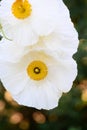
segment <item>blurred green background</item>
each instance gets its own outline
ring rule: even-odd
[[[8,92],[6,92],[4,88],[0,82],[0,130],[87,130],[87,39],[87,0],[64,0],[65,3],[69,9],[70,10],[71,18],[74,23],[77,30],[79,34],[80,43],[76,54],[74,54],[73,58],[76,60],[78,68],[78,74],[73,84],[71,91],[66,94],[65,95],[64,93],[59,102],[59,106],[56,108],[52,110],[47,111],[45,110],[38,110],[33,108],[23,107],[25,106],[20,106],[14,101],[13,101]]]

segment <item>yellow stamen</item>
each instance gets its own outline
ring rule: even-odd
[[[30,63],[27,68],[27,73],[28,75],[31,79],[36,80],[38,81],[43,79],[47,76],[48,70],[46,65],[44,65],[46,64],[41,61],[34,61]]]
[[[27,1],[29,0],[16,0],[12,5],[12,9],[11,7],[13,15],[17,18],[20,19],[24,19],[30,16],[32,11],[31,6],[31,4]]]

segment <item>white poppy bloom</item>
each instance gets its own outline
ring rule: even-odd
[[[14,43],[17,43],[25,46],[27,45],[31,45],[37,43],[39,37],[43,36],[47,36],[52,33],[56,30],[59,36],[62,36],[67,38],[65,39],[70,39],[71,38],[73,33],[74,33],[73,25],[70,18],[69,12],[67,8],[64,4],[62,0],[2,0],[0,3],[0,24],[2,25],[3,31],[8,38],[12,40],[13,40]]]
[[[62,95],[63,92],[67,92],[71,89],[72,83],[75,78],[77,73],[77,69],[75,61],[71,58],[69,58],[63,59],[60,54],[60,58],[54,58],[54,56],[52,56],[52,52],[49,51],[49,53],[46,51],[36,51],[32,49],[32,51],[31,51],[22,57],[19,62],[15,62],[15,63],[7,61],[0,60],[0,77],[2,82],[5,87],[11,94],[16,101],[20,104],[31,107],[34,107],[38,109],[51,109],[57,106],[59,100]]]

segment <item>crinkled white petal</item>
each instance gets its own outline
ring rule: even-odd
[[[3,30],[6,36],[7,37],[13,41],[14,42],[20,45],[25,46],[31,45],[37,43],[39,37],[38,36],[34,30],[33,30],[31,26],[29,26],[27,22],[25,23],[21,23],[21,27],[20,24],[16,24],[15,26],[9,25],[11,24],[5,24],[3,21],[4,26],[3,24]],[[7,27],[4,27],[5,26]]]
[[[23,57],[22,58],[19,62],[15,63],[8,62],[4,62],[0,61],[0,77],[2,82],[6,88],[13,96],[15,100],[19,103],[23,105],[34,107],[40,109],[51,109],[57,106],[59,99],[61,96],[63,92],[67,92],[71,89],[72,85],[77,73],[77,68],[76,64],[72,58],[65,59],[61,59],[61,56],[59,59],[53,58],[49,52],[49,56],[45,51],[31,51]],[[45,63],[48,69],[48,73],[46,77],[42,80],[38,81],[31,79],[27,73],[27,67],[33,60],[39,60]]]
[[[58,11],[56,7],[57,7],[58,2],[54,0],[55,1],[50,0],[52,1],[48,0],[35,0],[37,1],[31,0],[31,2],[33,6],[33,14],[34,16],[32,22],[32,26],[35,30],[40,36],[46,35],[50,33],[55,29],[55,25],[56,25],[55,23],[57,22],[55,18],[55,17],[58,12],[56,11]]]
[[[47,53],[53,56],[57,59],[59,59],[61,56],[61,59],[68,59],[72,57],[73,55],[77,50],[79,41],[77,32],[74,30],[74,34],[73,32],[72,36],[69,36],[70,32],[69,31],[66,37],[64,37],[59,35],[58,32],[51,33],[49,36],[40,37],[38,42],[37,43],[37,44],[31,46],[30,49],[31,50],[45,50],[46,52]]]
[[[52,84],[47,81],[44,81],[46,82],[40,85],[42,86],[37,87],[39,86],[35,86],[35,84],[31,83],[31,84],[30,88],[28,82],[26,86],[26,87],[23,91],[25,92],[18,93],[20,94],[14,96],[13,94],[14,99],[18,101],[19,103],[23,105],[25,104],[27,106],[34,107],[40,109],[48,109],[48,110],[53,108],[57,106],[58,104],[59,98],[60,98],[62,94],[61,92],[57,92],[57,91],[55,92],[53,88],[51,88],[55,86],[54,85],[52,86]],[[26,95],[26,96],[24,99],[23,97]]]
[[[20,60],[23,55],[24,57],[24,53],[25,55],[28,51],[28,49],[18,45],[17,44],[12,42],[13,41],[7,40],[3,38],[0,42],[0,61],[3,60],[3,61],[7,61],[16,62]]]
[[[67,34],[66,35],[65,37],[63,33],[62,32],[60,36],[58,32],[56,32],[51,34],[47,37],[44,37],[43,40],[43,44],[45,44],[48,50],[49,50],[61,53],[62,56],[63,54],[68,56],[72,56],[77,50],[78,44],[79,43],[77,31],[76,33],[75,29],[73,33],[70,31],[72,31],[73,28],[69,30],[69,32],[66,31],[68,30],[65,30]],[[70,34],[70,32],[71,33],[71,37]]]
[[[48,78],[49,82],[54,82],[54,85],[57,87],[55,88],[63,92],[68,92],[71,88],[74,80],[75,80],[77,73],[77,66],[75,62],[76,61],[72,61],[74,60],[72,59],[65,60],[61,59],[62,60],[58,59],[56,64],[56,61],[53,66],[50,64],[49,63],[49,67],[50,65],[49,70],[50,68],[49,73],[50,77],[53,77],[50,81],[50,78]],[[53,75],[54,73],[54,76]]]

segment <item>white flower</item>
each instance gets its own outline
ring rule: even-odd
[[[2,0],[0,8],[0,22],[2,34],[4,34],[7,38],[0,41],[0,78],[2,82],[6,88],[12,95],[16,101],[20,104],[33,107],[40,109],[51,109],[57,106],[60,98],[63,92],[67,92],[71,89],[72,83],[76,76],[77,72],[77,67],[75,62],[72,58],[73,53],[75,53],[77,49],[78,43],[78,35],[74,28],[74,27],[70,19],[69,12],[65,5],[63,4],[62,0],[13,0],[5,1],[7,0]],[[10,39],[13,41],[6,40]]]
[[[2,82],[7,90],[11,93],[13,97],[18,103],[23,105],[28,106],[34,107],[38,109],[51,109],[57,106],[59,100],[62,95],[63,92],[67,92],[71,89],[72,83],[75,78],[77,73],[76,64],[72,58],[70,58],[62,59],[61,55],[60,54],[60,58],[54,58],[54,54],[52,57],[52,52],[49,51],[49,55],[47,51],[36,51],[32,49],[29,53],[23,56],[19,62],[14,62],[16,63],[0,60],[0,77]]]
[[[71,22],[69,12],[67,8],[64,4],[62,0],[2,0],[0,4],[0,24],[2,25],[5,35],[15,43],[17,43],[25,46],[27,45],[31,45],[37,43],[39,36],[46,36],[56,31],[57,31],[59,38],[62,34],[63,37],[69,38],[67,39],[73,38],[72,35],[74,32],[73,25]]]

